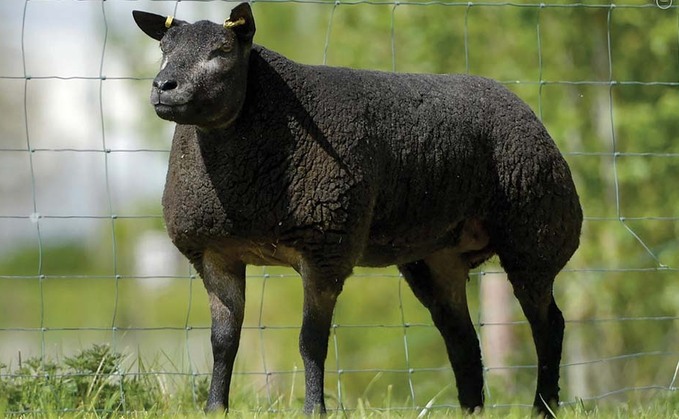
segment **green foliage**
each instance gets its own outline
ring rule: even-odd
[[[185,417],[205,417],[200,412],[207,396],[207,380],[203,377],[186,377],[176,380],[172,389],[168,390],[167,384],[151,374],[145,374],[151,370],[140,365],[138,374],[122,370],[123,356],[110,350],[107,345],[95,345],[59,363],[49,362],[39,358],[31,358],[12,371],[5,364],[0,364],[0,414],[27,417],[56,417],[69,416],[77,412],[77,417],[162,417],[170,415]],[[595,403],[581,401],[557,410],[560,418],[679,418],[679,398],[676,393],[662,393],[645,405],[622,405],[615,408],[600,408]],[[467,417],[461,410],[438,407],[402,408],[408,402],[394,398],[391,385],[381,391],[385,398],[380,408],[372,407],[366,398],[359,399],[355,409],[331,411],[328,416],[332,418],[346,417],[348,412],[354,417],[369,418],[396,417],[400,418],[431,417]],[[238,394],[238,398],[258,400],[258,404],[249,407],[232,407],[229,417],[241,418],[257,416],[300,417],[300,408],[281,398],[268,405],[260,399],[260,395],[253,391]],[[524,418],[528,411],[526,407],[491,407],[482,412],[482,418]],[[375,379],[370,385],[377,385],[379,379]]]
[[[22,363],[14,371],[2,363],[0,370],[0,413],[10,414],[62,414],[75,411],[100,416],[109,416],[131,411],[154,413],[170,413],[174,411],[194,410],[205,402],[207,394],[207,381],[205,377],[185,377],[174,383],[174,393],[169,393],[167,383],[154,376],[152,368],[148,368],[140,363],[137,372],[123,371],[124,355],[112,351],[108,345],[95,345],[70,357],[66,357],[61,363],[52,362],[39,357],[31,358]]]
[[[501,80],[534,108],[569,161],[587,218],[579,251],[554,286],[567,323],[562,373],[563,399],[568,401],[634,387],[667,385],[677,363],[679,303],[677,268],[679,261],[679,188],[675,187],[679,162],[679,85],[678,7],[661,11],[650,2],[632,7],[600,7],[607,2],[591,0],[578,5],[562,0],[539,7],[539,2],[454,4],[411,2],[404,4],[256,2],[257,42],[299,61],[404,72],[473,73]],[[187,266],[173,278],[153,278],[151,288],[135,279],[135,246],[143,232],[163,230],[160,220],[119,218],[104,227],[93,243],[33,243],[16,249],[0,261],[0,339],[34,350],[40,357],[22,363],[16,371],[0,368],[0,412],[24,411],[155,412],[161,415],[198,409],[206,393],[205,371],[209,371],[209,316],[204,289]],[[457,404],[454,383],[442,343],[428,316],[393,269],[359,270],[346,284],[335,314],[326,383],[329,404],[336,408],[340,401],[362,417],[417,416],[396,407]],[[301,283],[293,271],[281,269],[249,268],[246,317],[232,396],[237,415],[264,414],[271,409],[298,411],[304,393],[297,339],[301,308]],[[561,409],[563,417],[677,417],[677,391],[658,401],[653,392],[631,391]],[[118,50],[124,77],[150,78],[160,62],[157,46],[134,28],[138,42],[129,43],[130,23],[122,29],[110,25],[107,50]],[[534,368],[488,370],[489,403],[530,402],[535,382]],[[529,329],[517,305],[510,306],[507,317],[512,340],[504,347],[505,365],[530,366],[536,363]],[[149,108],[139,125],[152,148],[168,148],[171,125],[156,119]],[[137,358],[133,361],[97,346],[54,364],[47,360],[52,353],[108,341]],[[481,300],[479,288],[485,276],[471,279],[468,293],[476,323],[484,321],[482,313],[497,302]],[[179,378],[174,384],[158,363],[145,361],[134,349],[164,353]],[[146,102],[149,80],[133,81],[141,103]],[[489,409],[484,416],[524,417],[526,413]],[[141,213],[160,214],[159,202],[140,202]],[[181,2],[182,7],[204,7],[200,2]],[[486,324],[478,330],[482,339],[491,328]],[[491,272],[500,268],[488,264],[481,268]],[[608,401],[617,408],[602,413]],[[452,413],[435,409],[433,415]]]

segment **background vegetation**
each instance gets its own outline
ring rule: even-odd
[[[256,2],[254,8],[258,30],[255,41],[301,62],[405,72],[472,73],[498,79],[528,102],[544,122],[572,167],[586,217],[581,248],[556,283],[555,292],[567,321],[562,374],[562,398],[569,403],[642,405],[655,397],[676,394],[679,339],[679,211],[676,181],[679,170],[679,8],[673,5],[664,11],[653,1],[600,2],[494,3],[345,3],[323,2]],[[179,256],[160,245],[161,260],[149,261],[150,246],[164,236],[160,212],[160,183],[141,196],[133,192],[145,182],[139,167],[156,163],[162,173],[172,127],[156,119],[146,101],[148,85],[157,68],[160,51],[132,23],[129,10],[139,8],[186,19],[224,19],[228,9],[223,2],[106,2],[88,6],[26,2],[29,30],[41,8],[90,7],[102,65],[96,73],[124,77],[93,81],[99,113],[75,116],[101,121],[79,146],[80,152],[28,151],[41,141],[41,119],[31,116],[44,94],[20,62],[35,52],[16,53],[23,39],[15,34],[2,47],[14,51],[0,68],[0,111],[0,167],[4,178],[15,174],[13,167],[32,168],[13,185],[1,184],[0,233],[20,225],[25,233],[5,237],[0,248],[0,363],[0,406],[11,406],[5,411],[40,410],[39,398],[20,389],[28,375],[65,376],[77,396],[59,409],[118,409],[125,388],[143,387],[159,394],[176,394],[181,410],[199,404],[210,362],[208,309],[201,283]],[[327,365],[326,389],[331,407],[456,406],[456,391],[443,346],[425,310],[421,308],[394,269],[357,269],[338,303]],[[237,362],[236,400],[255,410],[274,405],[299,406],[304,386],[296,339],[301,318],[301,285],[293,270],[252,268],[248,270],[246,325]],[[508,292],[494,261],[473,274],[467,290],[484,348],[490,406],[531,402],[534,385],[534,351],[526,322]],[[103,211],[67,210],[42,198],[50,193],[39,172],[49,164],[66,173],[70,168],[57,160],[68,153],[93,158],[95,170],[73,175],[97,178]],[[130,131],[117,132],[122,110],[112,100],[127,91],[136,109]],[[72,195],[75,183],[52,184],[58,198],[80,202],[88,192]],[[115,381],[92,381],[98,369],[133,374]],[[69,133],[49,144],[50,150],[71,148]],[[93,391],[112,392],[105,405],[91,405]],[[150,402],[130,397],[125,409],[151,409]],[[94,353],[106,360],[83,369],[78,362]],[[126,161],[132,179],[115,176],[119,161]],[[118,137],[137,139],[133,147],[115,142]],[[37,69],[47,75],[59,73],[59,66]],[[26,23],[21,12],[9,17]],[[48,234],[60,228],[73,233]],[[91,76],[84,70],[70,76]]]

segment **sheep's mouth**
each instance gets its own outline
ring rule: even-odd
[[[162,92],[156,88],[153,88],[151,92],[150,101],[154,108],[157,115],[163,119],[175,121],[176,118],[188,113],[191,100],[190,96],[184,92],[170,91],[172,92]]]
[[[154,107],[156,113],[160,118],[177,122],[176,119],[188,114],[191,112],[190,105],[191,107],[191,101],[181,97],[174,97],[167,95],[160,95],[156,96],[152,95],[151,102]]]
[[[153,105],[156,113],[160,118],[174,121],[178,117],[187,113],[188,108],[188,104],[170,104],[158,103]]]

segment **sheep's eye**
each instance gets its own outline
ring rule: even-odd
[[[234,46],[230,43],[224,43],[226,44],[222,44],[219,48],[220,51],[227,53],[232,51],[233,47]]]

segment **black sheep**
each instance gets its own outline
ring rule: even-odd
[[[204,280],[211,304],[214,366],[207,410],[227,409],[231,375],[243,319],[246,264],[290,265],[302,275],[304,294],[303,319],[299,343],[305,369],[305,412],[324,412],[323,377],[332,313],[344,282],[355,266],[397,266],[418,298],[429,310],[443,337],[457,381],[460,405],[471,412],[484,404],[480,347],[468,311],[465,290],[469,270],[497,253],[530,324],[538,357],[538,378],[534,406],[545,415],[558,401],[558,383],[564,321],[552,295],[553,280],[578,247],[582,214],[570,171],[549,134],[530,108],[502,85],[487,79],[465,75],[397,74],[298,64],[251,42],[256,28],[248,3],[237,6],[223,25],[202,21],[193,24],[135,10],[134,17],[141,30],[160,42],[164,62],[152,86],[151,101],[160,117],[176,123],[163,202],[167,230],[175,245],[191,262]]]

